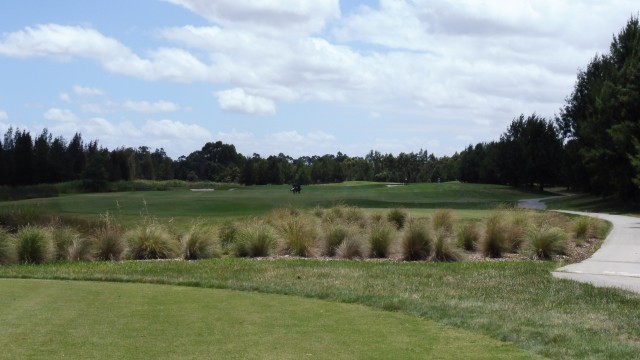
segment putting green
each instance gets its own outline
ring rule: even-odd
[[[286,359],[291,358],[476,358],[535,358],[512,345],[471,333],[441,326],[432,322],[402,314],[377,310],[358,305],[336,303],[287,296],[223,290],[146,284],[0,279],[0,358],[17,359],[71,358],[75,359],[224,358]]]

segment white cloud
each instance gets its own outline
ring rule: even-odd
[[[180,110],[180,106],[172,102],[161,100],[153,103],[146,101],[126,101],[124,104],[125,109],[136,112],[149,113],[161,113],[174,112]]]
[[[0,121],[4,121],[9,119],[9,117],[7,113],[7,112],[0,110]]]
[[[210,139],[211,135],[210,131],[196,124],[186,124],[181,122],[164,119],[159,121],[147,120],[142,129],[146,133],[158,137],[174,139],[181,139],[196,140],[198,141]]]
[[[263,97],[247,94],[242,88],[235,88],[233,89],[215,92],[218,99],[218,103],[221,109],[225,111],[246,113],[256,115],[274,115],[276,112],[276,108],[275,103],[271,100]]]
[[[77,85],[73,86],[73,90],[76,95],[83,96],[99,96],[106,95],[104,91],[98,88],[90,87],[84,87]]]
[[[79,119],[73,112],[67,109],[51,108],[44,113],[43,117],[48,120],[63,122],[75,122]]]
[[[69,94],[65,92],[59,94],[59,99],[64,102],[70,103],[71,102],[71,98]]]
[[[179,82],[206,81],[209,77],[210,69],[191,54],[181,49],[169,48],[161,48],[150,52],[149,59],[144,59],[132,52],[129,48],[112,38],[103,35],[99,32],[91,28],[76,26],[67,26],[55,24],[47,24],[28,28],[13,33],[5,34],[0,44],[0,55],[23,58],[36,57],[52,57],[63,61],[78,57],[90,58],[96,60],[108,71],[152,81],[162,80]]]
[[[253,32],[284,36],[292,34],[308,34],[320,32],[329,21],[335,20],[340,17],[340,8],[338,0],[322,0],[310,1],[288,0],[218,0],[214,1],[204,0],[165,0],[171,3],[182,6],[214,23],[233,28],[249,29]]]

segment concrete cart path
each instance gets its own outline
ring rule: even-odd
[[[614,225],[609,235],[604,241],[600,249],[593,254],[590,258],[580,263],[572,264],[558,269],[552,273],[554,277],[590,283],[596,286],[621,288],[635,292],[640,294],[640,218],[626,216],[558,210],[560,212],[595,217],[609,221]]]

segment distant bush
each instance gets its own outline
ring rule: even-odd
[[[474,223],[469,223],[458,228],[457,234],[457,242],[460,247],[467,251],[475,251],[478,245],[480,238],[480,233],[476,224]]]
[[[402,259],[410,261],[426,260],[430,255],[432,250],[433,240],[432,235],[428,227],[424,223],[416,221],[411,221],[403,233],[401,243]]]
[[[0,186],[0,201],[11,201],[27,199],[57,197],[59,194],[58,190],[55,185],[41,184],[43,185],[22,186],[16,187]]]
[[[17,260],[15,248],[11,235],[4,229],[0,227],[0,265],[5,265],[14,264]]]
[[[195,224],[180,238],[182,258],[188,260],[206,259],[220,256],[220,246],[218,240],[214,231],[210,228]]]
[[[542,259],[551,259],[552,256],[565,253],[566,247],[567,234],[563,229],[555,227],[543,227],[538,229],[532,228],[527,234],[527,239],[529,244],[533,250],[535,257]]]
[[[442,210],[436,210],[432,217],[432,223],[434,231],[444,231],[451,234],[453,231],[455,224],[455,216],[453,211],[448,209]]]
[[[488,218],[486,225],[484,237],[481,243],[481,250],[484,256],[488,257],[497,258],[502,257],[504,252],[508,249],[508,247],[505,229],[500,213],[494,213]]]
[[[371,256],[375,258],[386,258],[390,256],[391,251],[391,247],[394,240],[395,232],[393,228],[388,224],[384,223],[380,223],[373,226],[370,230],[369,236],[370,252]]]
[[[179,252],[179,243],[170,234],[166,227],[155,222],[151,221],[137,227],[125,233],[125,237],[130,247],[130,254],[132,258],[137,260],[156,259],[171,259],[176,258]]]
[[[15,235],[16,243],[16,254],[19,262],[24,263],[39,264],[47,262],[55,258],[55,249],[50,233],[43,228],[28,226],[20,229]]]
[[[403,228],[404,227],[408,217],[408,215],[406,211],[402,209],[398,208],[392,208],[387,214],[387,220],[391,223],[399,230]]]
[[[243,257],[261,257],[270,256],[274,250],[277,242],[277,237],[272,227],[264,222],[257,219],[254,219],[243,224],[238,230],[236,237],[235,250],[235,255]]]

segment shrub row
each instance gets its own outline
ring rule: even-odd
[[[451,210],[438,210],[429,218],[412,218],[404,209],[391,209],[385,213],[377,212],[368,213],[359,208],[347,206],[337,206],[327,209],[317,208],[311,211],[289,208],[277,209],[263,217],[224,223],[216,228],[195,224],[181,234],[154,219],[145,218],[138,227],[125,231],[107,214],[99,220],[89,235],[82,235],[78,230],[63,223],[45,226],[22,226],[14,234],[4,230],[0,231],[0,264],[23,263],[40,263],[56,260],[81,261],[169,259],[195,260],[222,256],[255,257],[279,256],[357,258],[389,258],[408,261],[456,261],[464,259],[467,254],[496,258],[511,253],[518,253],[532,258],[549,259],[564,252],[570,239],[580,242],[603,233],[597,222],[580,218],[574,221],[561,214],[512,209],[499,209],[492,213],[484,224],[458,221]]]

